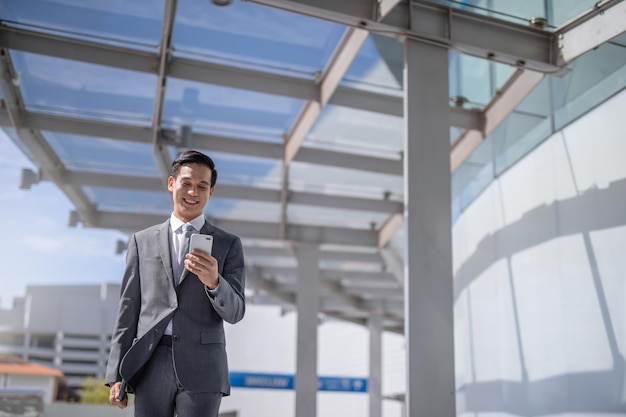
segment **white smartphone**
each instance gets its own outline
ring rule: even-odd
[[[212,253],[213,239],[213,235],[199,234],[192,234],[190,238],[190,242],[189,251],[190,252],[194,249],[198,249],[204,251],[210,255]]]

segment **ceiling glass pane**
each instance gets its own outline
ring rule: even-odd
[[[308,163],[294,161],[290,164],[289,175],[289,184],[291,189],[335,195],[341,195],[368,198],[388,198],[401,201],[403,193],[403,182],[400,176],[389,175],[337,167],[322,166]]]
[[[371,213],[363,211],[351,210],[334,209],[294,204],[289,204],[287,208],[287,218],[290,223],[313,225],[317,226],[336,227],[355,228],[359,229],[378,228],[388,219],[389,214],[379,213]]]
[[[65,134],[53,132],[42,132],[50,145],[67,169],[140,176],[157,176],[159,172],[153,157],[151,144],[147,144],[109,139]]]
[[[403,148],[403,118],[333,105],[326,105],[313,127],[307,136],[305,142],[307,146],[375,156],[398,158]]]
[[[107,211],[134,212],[149,214],[162,214],[165,218],[172,212],[172,202],[171,197],[166,191],[143,191],[118,189],[98,187],[83,187],[86,194],[93,202],[97,203],[99,210]],[[278,204],[224,199],[217,197],[213,197],[209,201],[205,209],[206,218],[254,221],[277,222],[280,212]]]
[[[111,1],[91,0],[21,0],[17,1],[4,1],[0,7],[2,18],[5,22],[47,30],[59,31],[70,37],[97,37],[99,42],[129,45],[128,43],[155,47],[159,42],[164,8],[164,0],[135,0],[131,1],[115,0]]]
[[[559,27],[593,9],[594,9],[599,0],[549,0],[550,21],[552,26]]]
[[[440,3],[445,4],[455,8],[493,17],[520,24],[527,24],[534,18],[544,18],[548,20],[549,27],[554,29],[561,26],[567,22],[580,16],[595,7],[597,0],[526,0],[522,1],[514,0],[434,0]]]
[[[475,13],[489,16],[520,24],[524,24],[530,21],[530,19],[539,17],[543,18],[547,18],[549,13],[547,9],[546,0],[526,0],[522,1],[512,0],[435,0],[438,2],[456,8],[469,11]]]
[[[281,185],[282,171],[282,161],[275,160],[214,152],[206,149],[196,148],[200,151],[205,153],[211,157],[215,163],[216,169],[218,173],[218,178],[216,188],[216,192],[219,196],[219,185],[223,183],[246,186],[257,186],[272,189],[280,189]],[[175,151],[172,155],[172,161],[176,156]]]
[[[172,210],[172,200],[169,194],[165,191],[152,191],[130,190],[99,187],[83,187],[83,190],[90,200],[97,205],[98,209],[104,211],[109,211],[128,212],[150,214],[163,214],[165,220]]]
[[[194,131],[217,132],[236,137],[264,137],[270,140],[279,141],[281,137],[289,131],[304,104],[302,100],[232,88],[177,79],[168,79],[163,114],[166,123],[174,126],[189,125]]]
[[[449,89],[451,97],[458,96],[465,97],[468,101],[465,108],[483,108],[510,77],[516,69],[514,67],[504,64],[494,62],[484,59],[462,54],[455,52],[450,52],[449,57]]]
[[[390,37],[375,35],[369,35],[351,64],[342,81],[342,84],[349,85],[359,88],[381,88],[390,89],[398,91],[402,91],[402,71],[404,66],[403,45],[395,39]]]
[[[14,68],[19,76],[20,88],[27,109],[36,111],[82,117],[149,125],[153,109],[153,99],[156,83],[156,76],[148,74],[34,54],[12,51],[11,56]]]
[[[312,79],[316,72],[322,71],[343,34],[345,27],[340,25],[317,19],[243,1],[236,1],[227,7],[218,7],[208,0],[179,0],[173,39],[173,43],[177,54],[194,55],[198,58],[213,61],[225,61],[238,63],[247,67],[251,66],[265,68],[268,72],[279,71],[292,71]]]
[[[257,201],[222,199],[216,196],[209,201],[205,210],[205,214],[210,218],[229,220],[239,220],[276,223],[280,222],[280,218],[281,208],[280,203],[263,202]]]

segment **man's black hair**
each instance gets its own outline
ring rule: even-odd
[[[215,186],[217,178],[217,172],[213,160],[208,156],[200,152],[193,150],[189,150],[179,154],[172,164],[170,174],[174,179],[176,179],[181,167],[189,164],[194,163],[201,165],[207,166],[211,171],[211,187]]]

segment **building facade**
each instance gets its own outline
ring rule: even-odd
[[[28,286],[24,297],[15,299],[12,310],[0,310],[0,353],[8,353],[19,356],[22,360],[54,368],[66,374],[68,388],[78,388],[86,377],[104,378],[109,350],[109,345],[119,298],[120,284],[104,284],[100,285],[78,285]]]

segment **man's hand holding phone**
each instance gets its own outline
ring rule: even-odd
[[[215,289],[219,282],[218,265],[216,259],[211,256],[213,244],[213,235],[193,234],[190,239],[190,252],[186,255],[185,264],[185,268],[196,275],[209,289]]]

